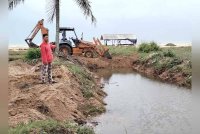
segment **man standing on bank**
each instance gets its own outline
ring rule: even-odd
[[[45,84],[46,82],[45,77],[46,79],[46,74],[48,77],[48,81],[51,85],[52,84],[57,82],[53,80],[52,77],[52,64],[53,58],[52,49],[55,49],[56,46],[52,44],[49,44],[48,34],[44,34],[43,37],[43,42],[40,46],[41,56],[42,62],[43,64],[41,70],[41,84]]]

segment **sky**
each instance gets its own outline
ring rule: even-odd
[[[61,9],[60,11],[61,15],[60,22],[61,22],[60,26],[75,27],[78,36],[80,37],[82,32],[84,36],[84,40],[92,41],[92,37],[98,37],[99,39],[102,34],[133,34],[137,36],[138,42],[155,41],[159,43],[168,42],[192,42],[192,25],[194,20],[200,20],[198,9],[200,4],[200,0],[97,0],[90,0],[92,8],[93,13],[97,19],[96,25],[91,24],[90,18],[86,18],[76,4],[74,0],[61,0]],[[55,19],[53,23],[49,23],[46,10],[47,10],[47,5],[50,0],[26,0],[23,4],[18,5],[13,11],[9,11],[9,18],[8,16],[9,24],[9,37],[10,45],[25,45],[24,39],[29,35],[31,31],[39,20],[43,18],[45,19],[44,25],[49,29],[50,41],[55,41]],[[41,34],[39,33],[34,40],[35,43],[42,43]]]

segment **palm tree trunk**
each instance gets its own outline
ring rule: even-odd
[[[56,46],[56,52],[59,52],[59,34],[60,20],[60,0],[55,0],[56,4],[55,7],[56,5],[56,44],[57,48]]]

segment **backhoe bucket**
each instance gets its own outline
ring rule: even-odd
[[[95,37],[93,37],[93,38],[95,45],[95,49],[96,51],[99,55],[108,59],[112,59],[112,57],[109,52],[109,50],[106,46],[102,45],[102,44],[98,38],[96,40]]]
[[[29,44],[30,49],[31,48],[38,48],[39,46],[32,42]]]
[[[108,59],[112,59],[112,57],[109,52],[108,50],[106,51],[105,51],[103,56],[107,58]]]
[[[30,48],[37,48],[40,47],[31,41],[27,39],[25,41],[28,45]]]

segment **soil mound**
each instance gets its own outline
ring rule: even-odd
[[[21,122],[27,123],[31,120],[43,120],[51,118],[57,120],[61,121],[70,120],[85,120],[86,117],[83,113],[84,110],[80,109],[81,105],[90,104],[92,99],[96,101],[91,102],[96,104],[95,105],[100,107],[104,105],[101,99],[103,97],[97,94],[98,88],[94,89],[94,96],[90,99],[84,98],[81,89],[80,85],[77,80],[76,76],[71,73],[66,66],[62,65],[58,66],[53,66],[53,77],[58,83],[52,85],[50,84],[39,84],[40,80],[40,69],[41,63],[34,66],[29,65],[20,61],[9,62],[9,104],[8,108],[9,112],[9,125],[14,126]]]

